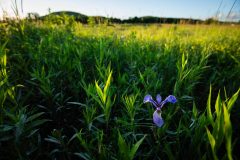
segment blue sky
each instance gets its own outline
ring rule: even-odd
[[[64,10],[80,12],[80,13],[88,15],[99,15],[104,16],[121,18],[122,19],[137,16],[144,16],[149,15],[163,17],[180,17],[189,18],[204,19],[218,15],[222,20],[226,20],[226,17],[232,6],[235,0],[171,0],[23,0],[23,11],[22,15],[25,15],[30,12],[36,12],[40,14],[40,15],[44,15],[48,13],[48,8],[51,8],[51,12],[57,11]],[[232,19],[236,21],[240,21],[240,0],[237,0],[228,19]],[[0,4],[1,10],[7,11],[11,16],[12,12],[11,6],[13,0],[0,0]],[[2,11],[1,11],[0,16],[2,16]],[[217,13],[219,7],[219,11],[217,15]],[[21,0],[16,0],[19,2]]]

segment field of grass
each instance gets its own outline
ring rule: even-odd
[[[240,89],[240,26],[212,25],[123,25],[83,25],[72,22],[57,25],[50,21],[44,22],[33,22],[21,21],[0,24],[0,160],[6,160],[20,159],[25,160],[60,159],[64,160],[75,159],[95,160],[102,159],[117,159],[121,160],[140,159],[238,159],[240,155],[239,151],[240,145],[240,104],[238,96]],[[152,95],[154,100],[157,94],[161,95],[163,99],[169,95],[173,95],[178,99],[175,104],[167,103],[162,109],[161,115],[165,122],[162,127],[157,127],[153,122],[153,114],[155,109],[150,103],[143,103],[144,97],[148,94]]]

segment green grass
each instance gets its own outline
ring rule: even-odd
[[[109,26],[101,25],[89,26],[66,21],[64,25],[57,25],[50,21],[44,22],[33,22],[22,21],[0,24],[0,116],[0,159],[116,159],[186,159],[236,159],[240,156],[238,149],[240,147],[239,134],[240,129],[239,125],[240,105],[238,97],[240,84],[240,30],[239,26],[215,25],[120,25]],[[157,128],[152,121],[152,116],[154,109],[151,105],[143,104],[143,99],[146,94],[155,95],[159,93],[164,97],[170,94],[177,96],[177,104],[167,104],[163,109],[162,116],[166,122],[162,128]]]

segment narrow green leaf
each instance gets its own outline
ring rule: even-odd
[[[67,102],[67,104],[80,105],[78,106],[85,107],[89,107],[87,105],[79,102]]]
[[[33,115],[32,115],[29,117],[28,117],[26,122],[28,122],[32,121],[37,118],[44,114],[44,112],[39,112],[41,113],[37,113]]]
[[[106,82],[103,92],[104,95],[107,95],[108,93],[109,88],[110,86],[112,74],[112,71],[111,71]]]
[[[82,128],[77,134],[76,132],[76,136],[79,141],[81,145],[85,150],[89,151],[91,149],[89,147],[90,143],[86,143],[88,142],[83,138]]]
[[[41,120],[36,120],[27,125],[28,128],[31,129],[39,126],[47,122],[48,122],[52,120],[44,119],[39,119]]]
[[[183,71],[186,64],[187,61],[185,59],[185,54],[183,52],[182,57],[182,69]]]
[[[95,87],[98,95],[102,102],[104,103],[105,101],[103,97],[104,97],[104,95],[102,91],[102,90],[96,81],[95,82]]]
[[[34,129],[36,130],[33,130],[30,132],[31,133],[26,136],[29,138],[33,135],[38,132],[39,129]]]
[[[49,136],[49,138],[45,138],[46,141],[60,145],[61,143],[59,140],[53,137]]]
[[[218,94],[215,104],[215,110],[217,117],[219,117],[221,113],[220,114],[221,110],[220,109],[222,108],[221,105],[220,90],[218,93]]]
[[[120,132],[118,130],[118,145],[120,153],[122,156],[123,157],[125,158],[128,157],[130,151],[129,150],[129,146],[127,145]]]
[[[11,130],[14,129],[14,126],[8,125],[1,125],[0,128],[0,132],[6,132]]]
[[[143,138],[142,138],[136,143],[134,145],[131,149],[130,154],[130,159],[132,160],[133,159],[135,155],[137,150],[138,150],[139,147],[142,143],[146,136],[145,134]]]
[[[78,156],[78,157],[83,159],[86,160],[92,160],[91,156],[86,153],[81,152],[79,153],[74,153],[74,155]]]
[[[224,125],[225,135],[226,143],[226,147],[228,158],[230,160],[232,160],[232,139],[231,141],[232,137],[232,127],[230,119],[230,113],[229,113],[227,108],[224,104],[223,106],[224,112]]]
[[[217,156],[215,152],[215,144],[216,144],[215,140],[213,136],[210,132],[207,127],[206,127],[208,138],[211,146],[212,152],[214,159],[215,160],[217,160]]]
[[[192,111],[194,119],[195,118],[197,118],[198,112],[196,106],[195,102],[194,104],[193,102],[193,107]]]
[[[209,120],[212,125],[213,125],[213,118],[211,108],[211,96],[212,88],[210,84],[209,97],[208,95],[207,106],[207,115]]]
[[[238,97],[240,91],[240,87],[237,92],[228,100],[227,104],[228,112],[230,113],[233,106]]]

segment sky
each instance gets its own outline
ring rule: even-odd
[[[23,0],[23,13],[21,10],[21,0],[16,0],[18,3],[18,7],[20,11],[21,16],[25,16],[31,12],[38,12],[41,16],[49,13],[49,7],[51,10],[51,12],[60,11],[73,11],[81,13],[89,16],[96,15],[126,19],[130,17],[141,16],[173,17],[182,18],[206,19],[212,17],[217,17],[222,20],[240,21],[240,0]],[[2,17],[4,10],[10,15],[14,15],[12,8],[14,0],[0,0],[0,17]],[[231,9],[231,13],[229,16],[228,14]],[[232,7],[235,1],[235,4],[233,8]]]

